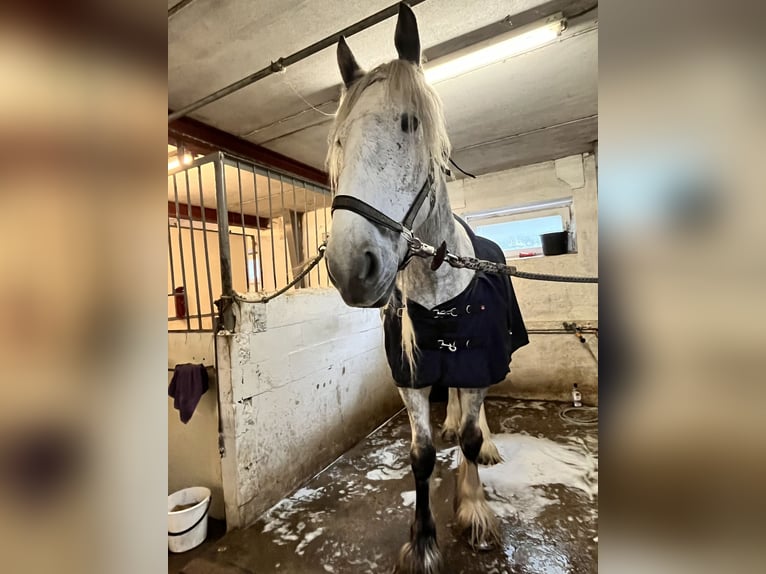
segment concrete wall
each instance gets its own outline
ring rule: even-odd
[[[218,419],[217,404],[218,386],[216,382],[214,369],[209,369],[210,381],[210,388],[203,396],[191,419],[185,425],[180,421],[179,413],[173,406],[173,399],[168,396],[168,485],[169,493],[190,486],[205,486],[212,490],[211,517],[224,519],[224,504],[222,482],[221,462],[218,449]],[[213,333],[197,333],[169,332],[168,337],[168,368],[183,363],[198,363],[213,366],[215,358]],[[168,371],[168,383],[173,373]]]
[[[236,306],[236,333],[219,335],[219,371],[226,452],[223,463],[227,521],[230,528],[247,526],[266,510],[352,446],[401,407],[385,358],[379,310],[347,308],[334,289],[311,289],[289,293],[266,304],[242,303]]]
[[[458,215],[538,201],[573,197],[573,218],[576,230],[577,253],[556,256],[515,259],[509,262],[522,271],[567,275],[598,276],[598,222],[596,166],[594,155],[585,154],[485,175],[474,180],[466,179],[448,183],[448,189],[453,208]],[[533,335],[528,346],[514,353],[511,374],[505,382],[493,388],[492,394],[529,398],[569,400],[573,383],[577,383],[583,392],[585,401],[594,405],[597,401],[598,370],[596,362],[585,347],[572,335]],[[561,328],[564,321],[598,326],[598,286],[590,284],[556,283],[514,279],[514,285],[527,329]],[[588,344],[598,357],[597,338],[587,334]]]

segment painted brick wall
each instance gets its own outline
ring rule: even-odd
[[[311,289],[289,293],[266,304],[242,303],[237,309],[237,326],[235,334],[219,336],[219,374],[221,380],[225,440],[227,451],[223,464],[227,519],[232,527],[249,525],[263,512],[348,449],[402,406],[384,356],[380,311],[373,309],[353,309],[346,306],[334,289]]]

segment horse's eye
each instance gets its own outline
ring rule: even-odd
[[[340,148],[342,148],[342,144],[340,138],[336,139],[335,144]]]
[[[407,132],[413,132],[417,130],[419,124],[419,120],[416,116],[408,114],[402,114],[400,118],[401,126],[402,131]]]

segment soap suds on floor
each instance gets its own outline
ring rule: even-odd
[[[546,404],[541,401],[531,401],[519,400],[509,408],[516,409],[530,409],[544,411],[546,410]]]
[[[448,463],[450,464],[449,468],[456,469],[458,462],[457,454],[459,450],[459,446],[454,446],[438,451],[436,457],[437,461],[443,464]]]
[[[306,522],[301,521],[293,527],[291,523],[293,516],[297,513],[301,513],[308,523],[313,524],[321,523],[326,512],[323,510],[311,512],[306,512],[305,507],[306,503],[321,498],[324,493],[324,488],[313,489],[309,488],[301,488],[291,496],[281,501],[265,513],[262,517],[265,522],[261,532],[271,533],[275,536],[274,543],[281,546],[308,536],[300,534],[306,529]]]
[[[371,470],[366,475],[366,479],[378,481],[382,480],[398,480],[403,478],[410,473],[410,468],[393,469],[384,467]]]
[[[563,443],[522,434],[495,434],[492,438],[505,462],[491,467],[480,467],[480,477],[486,488],[490,505],[499,516],[514,517],[531,522],[548,506],[557,502],[542,487],[557,484],[580,492],[591,500],[598,494],[598,463],[593,444],[589,444],[581,439],[569,438]],[[459,454],[454,452],[451,466],[456,467]]]
[[[314,531],[304,534],[303,538],[294,551],[299,555],[303,555],[306,547],[315,539],[319,536],[324,532],[324,528],[319,528]]]
[[[503,524],[511,527],[504,534],[503,553],[491,558],[481,556],[482,572],[489,574],[510,574],[514,572],[538,572],[542,574],[566,574],[582,571],[580,555],[570,556],[568,541],[562,546],[549,542],[574,531],[588,542],[588,553],[597,539],[598,455],[598,437],[578,429],[565,428],[559,421],[557,410],[539,401],[508,405],[505,418],[494,420],[497,430],[507,431],[491,436],[505,462],[493,467],[479,466],[480,479],[486,488],[488,502]],[[379,574],[390,569],[395,551],[382,553],[372,543],[361,546],[338,535],[337,523],[342,516],[355,516],[367,507],[367,521],[376,527],[406,518],[409,525],[416,503],[410,460],[409,429],[404,421],[401,429],[387,435],[370,437],[362,450],[325,469],[322,478],[311,483],[315,488],[302,488],[266,512],[257,528],[278,556],[292,556],[292,560],[311,560],[316,570],[330,573]],[[462,454],[458,445],[439,443],[442,447],[436,454],[438,463],[430,484],[432,504],[442,507],[442,518],[452,516],[452,485]],[[521,426],[520,419],[539,419],[546,407],[555,424]],[[406,527],[402,526],[401,540],[406,540]]]
[[[295,492],[293,495],[288,498],[288,500],[299,501],[306,501],[315,500],[321,497],[324,490],[324,488],[311,489],[311,488],[304,487]]]
[[[397,440],[366,455],[365,458],[371,465],[377,467],[365,473],[368,480],[380,481],[383,480],[399,480],[407,476],[410,472],[409,447],[407,442],[403,440]]]

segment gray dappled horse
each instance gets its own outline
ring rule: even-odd
[[[326,262],[332,282],[348,305],[359,307],[384,307],[384,327],[389,365],[409,415],[412,431],[411,462],[416,485],[416,507],[410,541],[401,548],[397,572],[434,574],[443,570],[429,498],[429,481],[436,459],[430,426],[429,395],[432,384],[450,387],[448,413],[443,432],[446,439],[458,437],[463,457],[457,472],[455,523],[474,549],[486,549],[499,540],[498,523],[485,499],[476,463],[496,463],[501,459],[490,439],[482,402],[490,385],[504,380],[512,351],[528,342],[511,284],[507,277],[442,266],[433,272],[425,259],[410,258],[408,238],[414,235],[435,246],[445,241],[453,253],[505,262],[500,247],[476,235],[451,212],[445,181],[450,150],[440,99],[424,79],[416,18],[410,8],[401,3],[394,40],[399,58],[364,73],[342,37],[338,45],[338,63],[345,87],[331,132],[328,167],[335,196],[333,203],[333,225],[326,252]]]

